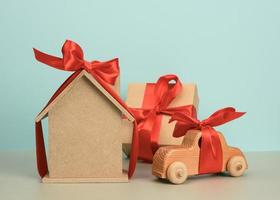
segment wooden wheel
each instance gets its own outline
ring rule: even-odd
[[[237,177],[243,175],[244,172],[246,168],[246,162],[244,158],[245,157],[239,156],[234,156],[231,158],[230,159],[227,164],[227,170],[231,176]]]
[[[167,177],[170,182],[174,184],[180,184],[184,183],[188,176],[187,168],[185,164],[182,162],[172,162],[174,163],[170,164],[167,170]]]

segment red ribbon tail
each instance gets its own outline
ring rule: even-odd
[[[46,154],[44,141],[43,134],[42,125],[40,120],[39,122],[35,122],[35,129],[36,147],[37,165],[38,172],[41,178],[42,178],[47,174],[48,170],[47,163],[47,159]]]
[[[139,137],[137,127],[137,123],[138,122],[134,121],[134,128],[133,133],[132,146],[130,155],[130,159],[128,173],[128,177],[129,179],[132,178],[133,175],[135,171],[137,161],[139,150]]]
[[[202,139],[200,151],[199,164],[199,172],[200,174],[213,173],[219,172],[222,170],[223,156],[222,148],[219,136],[215,130],[211,127],[205,127],[201,129],[202,133]]]
[[[236,119],[244,115],[246,113],[244,112],[238,112],[232,107],[228,107],[221,109],[212,114],[210,117],[204,120],[203,119],[203,123],[209,125],[213,127],[214,126],[218,126],[226,123]]]
[[[44,53],[34,48],[33,49],[36,60],[52,67],[62,70],[64,70],[63,61],[61,58]]]

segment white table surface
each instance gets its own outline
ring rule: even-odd
[[[129,200],[145,199],[162,200],[167,199],[171,200],[188,199],[246,199],[280,199],[280,176],[278,172],[280,168],[280,152],[257,152],[245,153],[250,167],[244,176],[235,178],[219,175],[210,175],[191,177],[182,185],[173,185],[166,182],[161,182],[151,175],[151,167],[149,164],[139,163],[134,178],[128,183],[97,183],[67,184],[42,184],[37,176],[34,153],[30,152],[0,152],[0,200],[4,200],[17,199],[22,200],[59,199],[77,199],[81,200],[86,199],[96,200],[107,199],[131,199]]]

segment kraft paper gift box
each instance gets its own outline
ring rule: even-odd
[[[90,62],[84,61],[82,49],[76,43],[67,40],[62,48],[63,58],[51,56],[34,49],[36,59],[41,62],[56,68],[69,71],[75,71],[60,87],[36,118],[35,122],[36,132],[36,143],[37,165],[38,170],[43,182],[51,183],[60,182],[128,182],[128,176],[122,165],[122,143],[127,143],[131,142],[131,135],[121,131],[122,126],[132,123],[134,119],[126,105],[118,96],[119,86],[119,68],[117,59],[105,62],[94,61]],[[48,157],[46,154],[41,120],[48,117]],[[122,115],[126,116],[127,120],[123,120]]]
[[[199,101],[197,87],[195,84],[189,83],[181,83],[177,76],[173,75],[168,75],[161,77],[157,83],[132,83],[128,85],[128,89],[126,103],[130,108],[134,108],[153,109],[153,105],[147,105],[146,98],[153,98],[154,92],[152,87],[156,87],[159,82],[168,82],[168,86],[175,84],[169,84],[170,80],[177,83],[174,83],[179,86],[180,91],[167,107],[167,109],[186,107],[190,110],[191,114],[195,114],[198,107],[198,103]],[[148,144],[142,143],[140,138],[139,155],[138,157],[142,160],[149,162],[153,161],[152,160],[152,154],[156,151],[159,146],[172,145],[178,145],[182,143],[182,138],[176,138],[172,136],[173,128],[174,130],[175,123],[169,123],[170,115],[162,113],[157,114],[161,115],[161,119],[157,120],[155,123],[159,124],[159,128],[156,133],[158,138],[155,139],[157,144],[152,144],[154,143]],[[125,143],[123,146],[124,153],[128,156],[130,155],[131,147],[131,143]],[[131,125],[127,124],[124,128],[123,132],[131,132]],[[142,150],[146,151],[150,147],[151,151],[145,155],[141,155]],[[141,138],[141,133],[139,133],[139,137]],[[190,108],[194,108],[193,110]],[[153,138],[150,139],[153,140]]]

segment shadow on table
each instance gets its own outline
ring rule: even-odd
[[[189,182],[194,182],[192,183],[208,180],[215,179],[219,179],[219,178],[223,179],[227,179],[228,178],[232,179],[235,178],[226,173],[215,173],[217,174],[212,174],[196,175],[192,176],[188,177],[188,178],[184,184],[188,183]],[[173,185],[172,183],[167,180],[167,179],[156,178],[155,177],[154,182],[158,183],[169,184]],[[242,176],[246,176],[246,172],[245,174]]]

